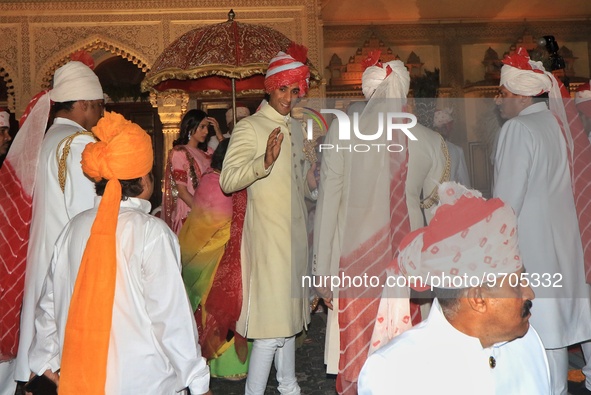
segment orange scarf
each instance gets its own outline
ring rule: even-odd
[[[116,285],[117,255],[116,231],[121,197],[121,186],[119,179],[127,180],[145,176],[150,172],[153,164],[153,156],[151,140],[148,134],[137,125],[126,120],[119,114],[106,112],[93,131],[101,141],[87,145],[82,155],[82,167],[85,174],[98,181],[104,178],[108,180],[82,259],[70,304],[64,340],[59,389],[60,395],[76,394],[93,395],[104,395],[113,305]]]

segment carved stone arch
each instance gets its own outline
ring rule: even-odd
[[[90,53],[95,50],[101,49],[126,59],[131,62],[144,72],[147,72],[150,68],[146,61],[145,57],[132,48],[111,38],[106,39],[99,36],[94,36],[86,39],[81,43],[77,43],[65,49],[46,61],[40,73],[38,74],[37,83],[43,89],[48,89],[55,70],[67,62],[71,54],[80,50],[84,50]]]
[[[8,67],[4,65],[0,65],[0,78],[5,82],[7,90],[7,105],[9,112],[14,113],[16,112],[16,107],[15,88],[13,78],[16,74],[16,73]]]

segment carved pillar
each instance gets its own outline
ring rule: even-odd
[[[164,92],[150,92],[150,101],[153,107],[157,108],[159,116],[163,126],[162,130],[163,136],[163,142],[162,147],[163,151],[162,173],[164,176],[168,153],[172,147],[172,143],[179,135],[179,126],[183,115],[186,112],[189,100],[189,94],[182,91],[166,91]]]
[[[462,44],[459,39],[456,28],[449,28],[445,29],[445,38],[442,44],[440,46],[441,72],[441,86],[452,86],[456,85],[461,86],[464,84],[463,68],[463,61]]]

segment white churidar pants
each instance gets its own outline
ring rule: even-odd
[[[281,394],[290,395],[300,395],[300,389],[295,374],[295,336],[286,338],[255,339],[250,358],[249,369],[245,389],[245,395],[263,395],[265,391],[273,359],[277,373],[276,377],[279,384],[278,390]]]
[[[568,378],[568,351],[566,347],[562,348],[554,349],[546,349],[546,351],[549,367],[552,391],[552,395],[567,395],[568,393],[567,384]]]

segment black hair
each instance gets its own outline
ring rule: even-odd
[[[187,112],[183,117],[180,126],[179,138],[173,141],[173,146],[182,145],[186,145],[189,141],[192,134],[200,123],[209,115],[205,112],[197,109],[192,109]],[[198,144],[198,148],[204,151],[207,151],[207,144],[212,131],[210,131],[207,137],[204,142]]]
[[[533,103],[545,102],[548,106],[549,104],[549,92],[545,92],[541,94],[533,97]]]
[[[229,139],[223,139],[219,144],[212,156],[211,163],[211,168],[217,170],[222,170],[223,161],[226,153],[229,142]]]
[[[73,110],[73,107],[76,102],[77,101],[68,101],[64,102],[54,102],[52,108],[52,112],[55,114],[61,111],[64,111],[69,112]]]
[[[139,195],[143,192],[142,177],[126,180],[119,180],[121,185],[122,194],[121,196],[121,200],[124,201],[131,197],[135,197]],[[97,196],[103,196],[108,180],[103,179],[95,183],[95,188]]]

